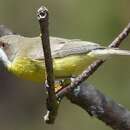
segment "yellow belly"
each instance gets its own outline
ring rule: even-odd
[[[24,79],[30,80],[41,83],[42,82],[44,82],[46,77],[45,74],[45,68],[44,61],[40,60],[34,60],[29,58],[23,57],[18,57],[16,58],[15,58],[11,65],[8,67],[9,71],[13,73],[19,77],[23,78]],[[79,74],[89,65],[96,59],[91,57],[90,57],[85,54],[79,55],[74,55],[61,58],[57,58],[53,60],[54,74],[56,79],[57,78],[63,78],[68,77],[75,76]]]

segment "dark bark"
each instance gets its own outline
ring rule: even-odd
[[[126,108],[112,100],[110,97],[108,97],[101,93],[101,92],[91,85],[85,84],[87,83],[83,83],[79,86],[78,86],[73,90],[66,95],[69,100],[76,105],[77,105],[82,108],[87,112],[88,112],[90,116],[93,116],[103,121],[103,122],[111,127],[116,130],[130,130],[130,113]]]

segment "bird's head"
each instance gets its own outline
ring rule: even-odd
[[[21,43],[20,45],[19,40],[21,40],[20,36],[18,35],[7,35],[0,37],[0,64],[4,65],[6,67],[12,62],[10,61],[14,61],[13,60],[16,55],[18,51],[21,47]]]
[[[8,48],[10,48],[10,44],[7,43],[3,41],[0,41],[0,49],[2,50],[7,54],[9,53],[7,52],[11,49]]]
[[[13,61],[14,57],[15,57],[18,51],[18,49],[19,51],[21,47],[22,49],[23,44],[22,46],[21,42],[23,38],[24,37],[22,37],[19,35],[8,35],[0,37],[0,49],[2,49],[7,56],[10,61]]]

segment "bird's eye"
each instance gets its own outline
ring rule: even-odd
[[[4,48],[5,47],[5,43],[1,42],[0,43],[0,47]]]
[[[5,45],[6,44],[2,43],[2,47],[5,47]]]

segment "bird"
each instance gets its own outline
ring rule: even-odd
[[[113,48],[101,46],[100,44],[87,41],[83,41],[79,39],[68,39],[50,36],[50,41],[51,51],[53,62],[54,75],[55,79],[63,79],[68,78],[75,77],[78,75],[92,63],[96,60],[98,59],[105,60],[113,55],[130,55],[130,51],[126,50],[122,50],[118,48]],[[19,77],[23,79],[32,81],[38,83],[45,83],[46,77],[44,55],[42,47],[41,37],[40,36],[34,37],[25,37],[20,35],[14,34],[10,35],[1,36],[0,39],[0,62],[2,62],[7,71],[14,74]]]

